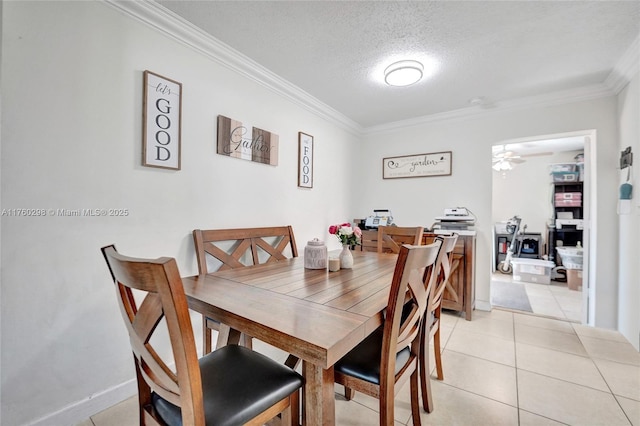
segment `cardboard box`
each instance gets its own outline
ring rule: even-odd
[[[582,281],[583,271],[580,269],[566,269],[567,276],[567,280],[569,290],[582,291]]]

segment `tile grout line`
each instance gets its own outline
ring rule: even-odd
[[[519,388],[518,359],[517,355],[516,338],[516,328],[515,317],[512,312],[512,320],[513,342],[514,360],[515,376],[516,398],[518,426],[521,424],[521,414]]]

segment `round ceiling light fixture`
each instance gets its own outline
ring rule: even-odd
[[[388,85],[395,86],[408,86],[417,83],[423,76],[424,67],[420,62],[413,60],[402,60],[404,61],[399,61],[392,64],[387,67],[384,72],[385,77],[385,81]]]

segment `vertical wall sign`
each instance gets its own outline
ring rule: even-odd
[[[219,115],[218,120],[217,143],[217,153],[223,155],[256,162],[277,166],[278,162],[278,151],[279,139],[278,135],[252,126],[250,134],[248,126],[245,127],[241,122]]]
[[[298,171],[298,187],[313,188],[313,145],[314,141],[313,136],[300,132],[298,133],[299,140]]]
[[[144,74],[143,121],[143,165],[147,166],[180,170],[181,166],[181,106],[182,84],[153,73],[147,70]]]

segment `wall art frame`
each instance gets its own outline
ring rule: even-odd
[[[142,161],[143,166],[177,170],[181,170],[181,130],[182,96],[182,84],[178,82],[147,70],[145,70],[143,80],[143,138]]]
[[[419,154],[384,158],[382,162],[383,168],[383,179],[409,178],[416,177],[448,176],[452,175],[452,151]]]
[[[217,153],[221,155],[273,166],[278,166],[279,146],[279,135],[253,126],[245,125],[239,121],[218,114],[217,125]]]
[[[314,144],[314,137],[303,132],[299,132],[298,135],[299,148],[298,157],[298,187],[307,188],[313,188],[313,166]]]

